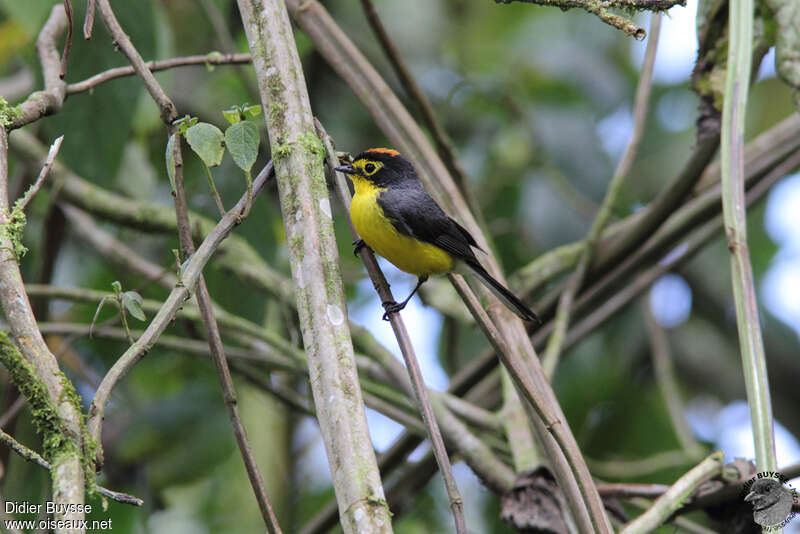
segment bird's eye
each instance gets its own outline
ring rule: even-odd
[[[373,163],[368,163],[364,166],[364,170],[367,175],[371,175],[372,174],[376,171],[376,167]]]

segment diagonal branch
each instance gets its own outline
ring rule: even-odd
[[[51,470],[51,464],[35,451],[23,445],[17,441],[10,435],[0,429],[0,440],[4,443],[12,450],[26,460],[39,466],[47,470]],[[97,486],[97,491],[102,495],[115,501],[136,506],[142,506],[145,502],[135,496],[115,491],[101,486]]]
[[[559,359],[574,299],[591,264],[594,250],[603,230],[610,220],[618,195],[635,159],[643,133],[648,109],[652,85],[652,77],[658,43],[661,15],[654,14],[651,21],[651,33],[647,46],[634,102],[634,125],[629,143],[610,182],[604,199],[583,246],[579,262],[560,297],[553,329],[542,359],[544,371],[551,379]]]
[[[391,325],[405,361],[414,391],[415,398],[431,442],[435,457],[444,481],[455,523],[457,534],[466,534],[466,526],[463,511],[463,503],[452,472],[452,468],[427,390],[410,337],[400,314],[395,312],[388,315]],[[332,171],[337,195],[348,214],[350,209],[351,197],[344,175],[334,169],[340,165],[330,139],[320,123],[315,121],[316,128],[325,145],[328,166]],[[382,302],[394,302],[394,297],[372,251],[365,247],[361,247],[360,256]],[[359,237],[349,216],[346,216],[352,236],[357,240]]]
[[[467,201],[473,213],[480,213],[477,201],[469,188],[468,179],[466,173],[457,160],[452,142],[446,132],[437,119],[430,102],[415,80],[385,28],[376,10],[372,0],[361,0],[362,7],[372,30],[375,34],[408,96],[414,101],[437,146],[438,152],[457,185]]]

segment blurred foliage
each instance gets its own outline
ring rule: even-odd
[[[599,204],[630,130],[630,109],[640,67],[630,49],[641,46],[588,14],[526,5],[461,0],[388,2],[375,2],[388,30],[452,138],[481,206],[501,262],[510,273],[551,248],[584,237],[592,220],[584,208]],[[145,499],[142,510],[112,503],[106,513],[97,505],[90,519],[114,518],[114,532],[259,532],[264,528],[233,439],[213,367],[207,359],[155,347],[119,387],[106,414],[104,437],[107,461],[100,483]],[[566,353],[553,383],[581,447],[592,460],[639,459],[679,447],[654,378],[641,311],[632,305]],[[172,206],[164,161],[166,134],[151,100],[135,77],[127,77],[68,98],[61,112],[27,128],[47,142],[63,132],[65,140],[58,159],[85,179],[133,198]],[[744,397],[730,294],[727,250],[720,238],[680,269],[693,291],[694,305],[687,321],[669,332],[684,400],[707,396],[722,404]],[[298,431],[298,419],[272,398],[237,376],[237,388],[248,432],[285,532],[295,532],[332,497],[317,427]],[[614,214],[622,218],[651,200],[680,168],[694,142],[695,98],[687,78],[676,84],[656,83],[642,147]],[[58,248],[45,240],[45,217],[52,208],[53,191],[45,190],[31,207],[25,241],[31,250],[23,261],[25,280],[106,290],[114,279],[146,298],[164,299],[164,289],[110,264],[68,230]],[[113,1],[118,18],[145,59],[201,54],[223,49],[202,3],[189,0]],[[355,151],[388,143],[353,94],[318,55],[309,39],[296,33],[314,110],[341,150]],[[157,75],[182,113],[225,128],[222,111],[245,102],[259,103],[251,68],[180,68]],[[0,78],[25,70],[35,73],[33,90],[42,84],[33,44],[53,0],[0,0]],[[774,387],[776,417],[795,435],[800,435],[800,418],[796,412],[798,335],[765,312],[763,317]],[[212,295],[222,307],[290,337],[297,334],[284,309],[210,263],[204,272]],[[49,343],[62,345],[61,362],[85,399],[126,346],[121,341],[50,336]],[[273,267],[289,275],[278,198],[273,184],[257,199],[249,220],[237,229]],[[74,2],[77,24],[66,79],[72,83],[127,61],[114,48],[99,18],[91,41],[83,41],[80,29],[86,2]],[[404,94],[356,2],[328,2],[328,10],[403,100]],[[439,478],[434,478],[397,520],[396,533],[447,532],[450,522]],[[789,90],[773,77],[756,83],[751,93],[748,138],[763,132],[793,111]],[[3,499],[42,502],[50,489],[45,472],[1,451]],[[149,259],[174,272],[175,236],[149,235],[103,223],[102,227]],[[354,289],[364,275],[337,204],[336,231],[348,297],[355,307],[376,296]],[[481,352],[486,344],[478,330],[460,326],[451,353],[443,336],[438,346],[440,362],[450,376]],[[467,517],[486,532],[505,533],[496,497],[473,481],[467,494]],[[768,271],[778,249],[763,228],[764,205],[750,211],[750,249],[757,281]],[[184,150],[187,196],[192,209],[214,218],[216,211],[200,160]],[[243,193],[242,173],[228,153],[212,172],[226,207]],[[51,303],[48,320],[89,324],[97,304]],[[240,52],[248,47],[233,0],[214,0]],[[9,430],[23,443],[38,444],[25,409]],[[669,483],[690,467],[688,463],[634,480]],[[11,158],[12,192],[35,179]],[[202,339],[197,327],[177,320],[166,333]],[[4,411],[14,395],[0,372],[0,400]],[[111,305],[101,313],[98,324],[118,324],[118,314]],[[55,271],[43,280],[41,263],[55,254]],[[275,372],[271,380],[294,386],[287,377]],[[254,167],[257,172],[270,157],[263,152]]]

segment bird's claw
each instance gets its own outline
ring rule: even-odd
[[[394,301],[386,301],[382,303],[385,310],[386,310],[382,317],[383,321],[389,321],[389,314],[396,313],[400,311],[405,308],[405,303],[398,303]]]
[[[352,245],[354,245],[354,250],[353,252],[355,256],[358,256],[360,252],[363,248],[367,246],[363,239],[359,239],[355,241],[353,241]]]

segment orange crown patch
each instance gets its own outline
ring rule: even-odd
[[[371,148],[367,150],[364,152],[371,153],[375,153],[386,154],[390,156],[399,156],[399,152],[395,150],[386,148]]]

